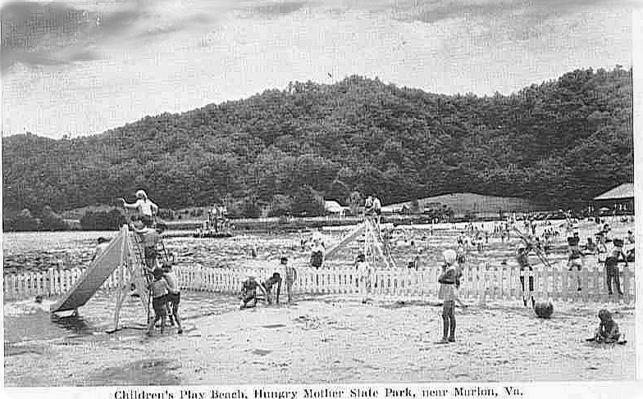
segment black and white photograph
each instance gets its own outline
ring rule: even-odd
[[[640,370],[636,247],[642,236],[634,216],[640,209],[635,171],[641,161],[637,133],[642,108],[636,58],[643,36],[641,3],[631,0],[56,0],[1,3],[2,152],[3,378],[5,390],[40,388],[40,396],[64,388],[101,387],[101,397],[116,399],[340,399],[529,398],[528,384],[572,382],[632,387]],[[594,397],[638,397],[635,390],[597,390]]]

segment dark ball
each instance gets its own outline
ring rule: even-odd
[[[553,304],[550,302],[537,302],[534,306],[534,310],[536,314],[539,318],[543,318],[547,319],[550,318],[553,313],[554,309]]]

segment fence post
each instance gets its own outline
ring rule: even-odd
[[[589,291],[589,272],[587,268],[583,268],[581,272],[582,300],[586,303],[588,302],[590,298]]]
[[[14,281],[13,276],[15,275],[11,274],[8,274],[4,276],[3,281],[3,289],[4,297],[7,299],[13,299],[14,297],[13,283]]]

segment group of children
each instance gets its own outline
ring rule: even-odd
[[[463,308],[467,307],[461,300],[458,294],[462,272],[461,264],[457,261],[457,253],[453,250],[447,250],[443,252],[443,260],[442,271],[438,278],[440,286],[438,297],[443,300],[442,316],[443,322],[443,334],[442,339],[437,343],[444,343],[455,342],[455,332],[456,328],[455,307],[456,302]],[[586,341],[601,343],[616,343],[623,344],[627,341],[620,340],[622,337],[617,322],[613,320],[612,314],[606,309],[601,309],[598,314],[600,322],[594,336]],[[525,259],[530,249],[527,245],[520,245],[519,250],[518,261],[521,268],[520,280],[523,288],[523,292],[526,292],[525,287],[525,279],[523,271],[527,270],[532,271],[533,269]],[[529,295],[532,306],[535,306],[535,300],[533,296],[533,277],[530,273],[529,278]],[[527,307],[527,297],[523,295],[523,302]]]
[[[169,320],[172,325],[176,322],[179,334],[183,332],[179,316],[180,291],[177,278],[172,269],[172,261],[163,262],[162,267],[158,267],[157,260],[159,256],[158,247],[163,229],[162,225],[154,226],[153,219],[159,209],[147,196],[143,190],[136,192],[137,200],[136,204],[128,204],[123,200],[123,205],[127,208],[138,209],[143,227],[131,227],[140,236],[144,247],[145,271],[153,277],[149,286],[155,315],[150,320],[147,331],[149,336],[157,322],[161,320],[161,333],[164,333],[165,321],[169,313]],[[438,296],[442,301],[443,336],[439,343],[455,342],[456,319],[455,314],[456,302],[465,307],[458,294],[465,254],[471,242],[462,233],[458,238],[458,252],[450,249],[443,252],[443,265],[438,280],[440,285]],[[259,282],[255,276],[247,276],[242,285],[240,309],[256,306],[258,299],[257,290],[262,292],[268,304],[279,303],[282,283],[285,283],[289,305],[293,300],[292,288],[297,277],[296,269],[288,264],[288,258],[282,257],[280,261],[280,269],[263,282]],[[520,279],[523,292],[523,304],[527,306],[528,299],[534,307],[532,267],[529,263],[528,256],[533,247],[524,242],[519,245],[516,258],[520,268]],[[616,286],[618,292],[622,295],[619,278],[618,263],[623,260],[627,264],[627,257],[623,252],[623,240],[614,238],[612,251],[607,251],[605,262],[609,294],[612,295],[612,285]],[[609,343],[619,341],[620,335],[617,324],[608,310],[602,309],[599,313],[600,325],[591,341]],[[367,262],[364,254],[360,253],[357,257],[355,264],[360,295],[363,304],[367,302],[372,283],[373,267]],[[584,253],[580,250],[578,234],[576,233],[568,239],[569,247],[568,268],[581,270]],[[319,268],[323,257],[323,245],[319,239],[313,241],[311,260],[311,266]],[[366,212],[369,217],[379,218],[381,207],[377,198],[369,197],[366,203]],[[608,231],[602,231],[597,236],[597,247],[590,247],[592,243],[589,239],[585,249],[592,251],[603,245]],[[508,233],[508,225],[503,226],[494,226],[494,234],[501,233],[502,241]],[[483,236],[479,234],[476,241],[482,245]],[[628,239],[633,243],[633,234],[628,231]],[[488,241],[489,234],[485,231],[484,241]],[[99,245],[103,248],[108,243],[101,241]],[[535,223],[530,228],[535,236]],[[528,290],[524,283],[528,275]],[[544,236],[549,237],[549,231]]]
[[[164,334],[165,322],[169,314],[169,323],[173,326],[175,321],[178,328],[177,334],[181,334],[183,332],[179,315],[180,291],[176,275],[172,270],[172,266],[170,262],[165,262],[162,268],[155,268],[152,273],[153,279],[149,286],[152,299],[152,306],[155,314],[153,319],[150,320],[147,331],[148,336],[152,334],[152,331],[159,320],[161,321],[161,334]]]
[[[257,281],[256,276],[248,275],[242,283],[240,309],[255,307],[258,301],[257,289],[263,294],[268,304],[274,303],[279,304],[279,300],[281,292],[282,283],[284,283],[286,288],[288,305],[293,302],[293,293],[292,288],[297,277],[297,272],[295,268],[288,263],[288,257],[281,257],[279,271],[275,271],[269,278],[262,282]],[[276,292],[272,292],[274,287]],[[275,298],[273,302],[273,294]]]
[[[164,333],[166,319],[169,315],[170,326],[176,324],[178,328],[177,333],[181,335],[183,331],[179,315],[180,289],[177,276],[172,269],[173,260],[167,258],[160,263],[158,259],[162,257],[158,247],[162,244],[161,235],[165,229],[165,225],[155,220],[159,209],[157,205],[149,199],[145,191],[139,189],[136,193],[137,201],[129,205],[124,199],[120,200],[123,207],[129,209],[134,209],[138,211],[137,224],[131,223],[129,228],[138,235],[143,249],[143,271],[149,282],[148,287],[155,317],[149,317],[146,335],[151,335],[156,323],[160,321],[161,334]]]

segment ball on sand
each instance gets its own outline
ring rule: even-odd
[[[553,304],[550,302],[537,302],[534,306],[534,310],[536,314],[539,318],[543,318],[547,319],[550,318],[553,313],[554,309]]]

